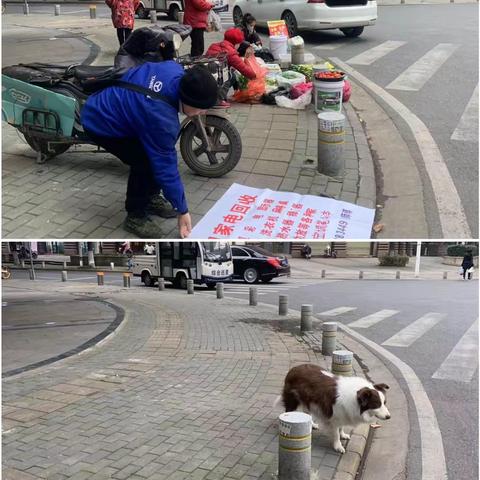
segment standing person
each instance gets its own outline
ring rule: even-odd
[[[134,18],[136,10],[139,4],[139,0],[105,0],[105,2],[110,8],[112,12],[112,22],[117,31],[117,36],[121,47],[131,33],[134,27]]]
[[[468,279],[469,281],[472,277],[472,272],[467,270],[473,269],[474,265],[473,258],[473,253],[471,250],[467,250],[463,259],[461,267],[463,268],[463,277],[464,281],[466,278],[467,272],[468,274]]]
[[[157,63],[149,62],[127,71],[121,78],[123,82],[149,89],[163,96],[163,100],[153,98],[142,93],[117,86],[108,87],[90,96],[82,109],[81,121],[87,135],[92,141],[130,166],[125,206],[128,215],[123,228],[141,238],[158,238],[163,236],[160,228],[149,215],[156,215],[164,217],[177,216],[180,237],[185,238],[191,233],[191,220],[178,167],[176,145],[181,129],[179,119],[180,111],[188,117],[206,113],[217,102],[218,86],[213,76],[203,66],[194,66],[186,71],[174,60]],[[159,194],[160,190],[173,206],[173,212]]]
[[[307,244],[307,243],[303,245],[302,250],[302,255],[308,260],[311,258],[312,250],[309,244]]]
[[[190,35],[191,39],[191,56],[194,57],[203,55],[205,47],[204,46],[204,33],[207,27],[208,13],[213,8],[214,4],[204,0],[185,0],[184,24],[192,26],[192,31]]]
[[[255,29],[256,25],[256,19],[250,14],[244,14],[242,21],[242,26],[241,28],[244,34],[246,43],[247,42],[258,46],[262,46],[262,42],[258,34]]]

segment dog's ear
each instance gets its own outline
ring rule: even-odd
[[[383,392],[384,394],[389,388],[389,386],[388,385],[384,383],[379,383],[381,384],[375,384],[374,387],[375,389]]]
[[[357,391],[357,400],[361,408],[364,408],[368,406],[372,393],[372,392],[371,388],[365,387]]]

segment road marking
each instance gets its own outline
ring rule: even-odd
[[[409,91],[417,91],[421,89],[454,52],[460,46],[455,44],[441,43],[433,48],[417,61],[408,68],[385,88],[390,89]]]
[[[478,367],[478,318],[466,332],[455,346],[436,372],[431,377],[437,379],[458,381],[467,383],[471,381]]]
[[[442,231],[441,237],[445,239],[468,239],[472,237],[461,201],[454,183],[441,153],[436,143],[425,124],[412,112],[404,105],[389,93],[379,86],[336,57],[331,57],[332,62],[346,72],[358,82],[379,97],[399,114],[408,125],[415,139],[423,159],[424,164],[432,186],[438,210]]]
[[[420,432],[422,463],[422,475],[420,480],[447,480],[448,477],[447,472],[442,437],[434,409],[420,380],[411,367],[410,367],[389,351],[351,329],[343,324],[339,324],[338,327],[349,335],[384,357],[394,365],[404,377],[412,399],[412,404],[416,410]]]
[[[319,314],[319,315],[326,316],[337,316],[347,312],[352,311],[357,309],[357,307],[339,307],[320,313]]]
[[[403,41],[387,41],[375,47],[369,49],[353,57],[346,61],[346,62],[350,64],[365,65],[370,65],[379,59],[388,54],[407,43]]]
[[[352,42],[341,41],[339,42],[331,43],[323,45],[316,46],[311,49],[314,50],[334,50],[338,48],[340,48],[346,45],[351,43]]]
[[[445,314],[435,313],[428,313],[406,327],[382,343],[382,345],[400,347],[408,347],[432,328],[442,319],[446,316]]]
[[[353,322],[348,324],[349,327],[362,328],[367,328],[380,322],[385,319],[390,317],[400,312],[398,311],[385,309],[359,319]]]
[[[451,137],[452,140],[471,142],[478,142],[479,126],[478,114],[479,110],[479,98],[478,83],[464,111],[456,128]]]

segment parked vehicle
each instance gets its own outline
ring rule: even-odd
[[[184,5],[183,0],[140,0],[139,6],[137,8],[136,13],[140,19],[147,19],[151,10],[154,10],[158,13],[167,13],[170,20],[179,21],[179,13],[184,11]],[[215,0],[213,10],[219,13],[228,11],[229,5],[227,0]]]
[[[302,30],[317,30],[340,29],[348,37],[357,37],[362,34],[365,26],[374,25],[377,19],[377,1],[363,0],[285,0],[281,1],[273,0],[236,0],[233,9],[233,20],[235,24],[240,25],[244,14],[253,14],[259,26],[266,26],[269,20],[283,19],[287,26],[290,36],[295,36]]]
[[[117,53],[114,66],[55,65],[38,63],[16,65],[2,68],[2,118],[22,133],[26,141],[37,153],[37,162],[41,163],[68,150],[73,144],[94,144],[85,133],[81,124],[81,110],[89,95],[103,88],[113,85],[119,86],[121,76],[129,69],[147,62],[157,62],[174,59],[186,69],[197,64],[205,65],[221,85],[228,68],[227,57],[191,59],[189,55],[177,58],[176,54],[183,40],[191,31],[191,27],[177,24],[164,27],[154,26],[135,30]],[[241,156],[242,144],[240,135],[236,128],[229,120],[225,111],[213,108],[205,115],[187,118],[182,121],[179,141],[182,158],[196,174],[208,177],[221,177],[236,167]],[[131,88],[130,84],[123,84],[121,88]],[[157,49],[153,52],[152,45]],[[129,48],[133,43],[135,48]]]
[[[254,246],[232,246],[232,253],[234,269],[234,278],[242,279],[247,283],[253,284],[260,280],[265,283],[269,282],[274,278],[281,276],[290,276],[290,266],[286,257],[274,254],[260,247]]]
[[[160,277],[174,284],[174,288],[187,289],[187,279],[193,279],[195,284],[205,284],[210,288],[215,288],[216,283],[230,281],[233,276],[233,264],[230,246],[227,242],[167,242],[156,242],[156,255],[138,255],[132,257],[133,265],[132,271],[134,276],[140,277],[145,286],[154,286]]]

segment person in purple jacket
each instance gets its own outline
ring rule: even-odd
[[[163,235],[150,215],[157,215],[167,218],[177,216],[180,237],[185,239],[190,233],[192,227],[183,185],[178,169],[177,155],[175,146],[180,132],[179,111],[188,116],[200,115],[217,103],[218,87],[212,75],[204,67],[196,66],[186,71],[172,60],[158,63],[147,63],[126,72],[122,77],[122,81],[135,84],[163,95],[168,101],[154,99],[136,91],[116,86],[109,87],[89,97],[82,111],[82,124],[89,138],[130,166],[125,206],[127,215],[123,228],[141,238],[158,238]],[[166,203],[165,198],[172,204],[173,209]]]

